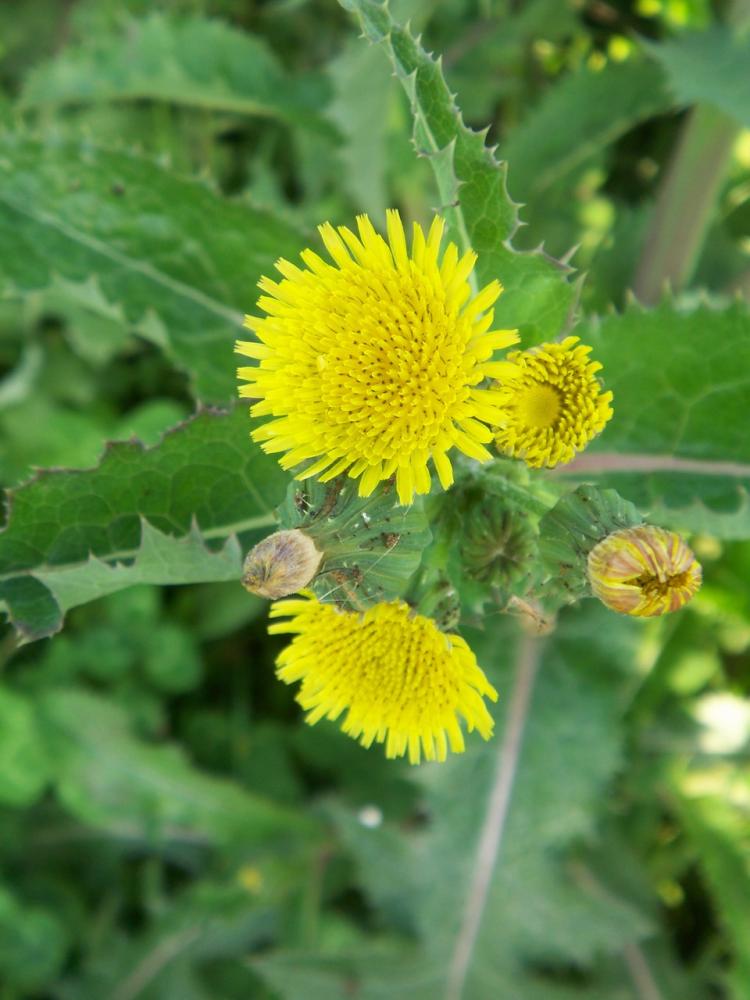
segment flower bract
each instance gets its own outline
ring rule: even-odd
[[[546,343],[526,351],[515,351],[496,366],[500,373],[494,404],[502,411],[495,430],[497,447],[510,457],[521,457],[531,468],[550,467],[569,461],[601,431],[612,415],[612,393],[603,389],[596,375],[602,366],[589,358],[591,348],[579,343],[578,337],[568,337],[560,343]]]
[[[332,263],[307,248],[301,255],[304,268],[282,259],[275,264],[282,280],[261,279],[258,305],[267,315],[245,319],[258,340],[237,342],[236,350],[256,363],[239,369],[241,395],[257,399],[250,413],[270,419],[252,434],[267,452],[281,453],[280,464],[287,469],[300,466],[297,478],[317,477],[324,482],[344,472],[359,480],[359,495],[368,496],[380,482],[395,476],[399,501],[405,505],[431,488],[430,462],[444,489],[452,485],[453,473],[449,453],[453,448],[481,462],[492,458],[485,445],[494,437],[488,426],[498,418],[491,391],[479,384],[496,373],[495,351],[518,342],[516,331],[493,330],[493,304],[502,291],[496,280],[472,296],[469,280],[477,257],[471,250],[461,255],[452,242],[440,253],[444,222],[436,216],[427,235],[415,223],[410,248],[397,210],[387,212],[387,241],[377,233],[367,216],[357,217],[357,234],[345,227],[321,226],[319,230]]]
[[[494,724],[482,697],[495,701],[498,695],[483,673],[467,643],[457,635],[442,633],[431,619],[414,613],[401,601],[378,604],[361,613],[342,611],[309,595],[274,603],[270,616],[280,620],[269,627],[270,633],[292,633],[295,637],[277,658],[277,675],[286,683],[302,682],[296,699],[307,712],[307,721],[312,725],[324,717],[335,721],[343,714],[342,730],[368,748],[373,742],[384,743],[387,757],[408,756],[411,763],[419,763],[422,756],[428,760],[445,760],[448,749],[458,753],[464,749],[464,739],[459,720],[488,740]]]
[[[588,555],[588,574],[593,593],[609,608],[618,612],[639,617],[651,617],[678,610],[694,596],[702,583],[702,570],[692,551],[678,533],[650,525],[640,525],[635,527],[613,532],[594,547]]]

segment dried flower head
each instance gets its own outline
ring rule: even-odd
[[[344,472],[359,480],[359,495],[369,496],[378,483],[395,475],[399,501],[404,504],[430,489],[430,459],[444,489],[454,481],[449,453],[454,448],[482,462],[492,458],[485,445],[493,439],[487,424],[497,420],[492,391],[477,386],[487,377],[497,374],[493,353],[518,341],[516,331],[492,330],[494,304],[502,289],[494,280],[472,298],[468,280],[477,258],[471,250],[460,256],[452,242],[440,253],[444,222],[436,216],[426,237],[416,223],[409,249],[398,211],[387,212],[388,243],[379,235],[366,215],[357,217],[358,236],[345,227],[320,226],[320,233],[333,263],[326,262],[309,248],[302,253],[303,268],[279,259],[280,283],[263,277],[258,305],[268,315],[245,320],[259,340],[237,342],[236,351],[258,362],[239,369],[241,395],[260,399],[250,408],[253,415],[272,418],[252,435],[268,453],[284,453],[279,463],[286,469],[304,465],[297,478],[317,477],[325,482]]]
[[[698,590],[702,581],[702,570],[693,553],[679,534],[651,525],[641,525],[612,533],[594,547],[588,555],[588,575],[594,595],[614,611],[640,617],[656,616],[677,610],[686,604]]]
[[[485,677],[468,645],[461,637],[442,633],[431,619],[414,613],[401,601],[377,604],[363,613],[341,611],[310,596],[274,603],[270,617],[288,619],[269,626],[270,633],[293,633],[294,639],[277,658],[277,674],[284,683],[302,682],[296,697],[311,725],[325,717],[335,721],[346,711],[341,729],[368,748],[373,742],[384,743],[387,757],[408,756],[411,763],[418,763],[423,755],[427,760],[445,760],[448,748],[457,753],[465,748],[459,717],[463,717],[469,730],[477,729],[486,740],[492,734],[493,720],[481,698],[497,699],[496,691]]]
[[[247,555],[243,569],[242,584],[252,593],[266,598],[275,599],[299,592],[311,582],[316,574],[323,554],[317,549],[313,540],[301,530],[293,529],[275,532],[257,544]]]
[[[579,337],[568,337],[560,343],[547,343],[523,352],[517,351],[510,354],[507,361],[498,363],[499,380],[493,401],[502,414],[495,429],[498,448],[507,455],[522,458],[531,468],[550,467],[569,461],[601,431],[612,415],[612,393],[604,390],[596,376],[602,365],[589,359],[590,347],[579,344]]]

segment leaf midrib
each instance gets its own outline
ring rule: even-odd
[[[133,273],[139,274],[148,280],[214,314],[224,322],[239,327],[242,322],[242,315],[202,292],[156,268],[151,264],[133,257],[99,239],[81,231],[50,214],[19,203],[7,194],[0,193],[0,204],[4,204],[11,210],[29,219],[39,225],[52,229],[71,241]]]
[[[472,861],[472,874],[465,900],[461,921],[449,961],[444,1000],[462,1000],[483,920],[494,874],[502,846],[509,812],[512,807],[512,794],[523,748],[523,739],[532,702],[535,682],[544,646],[540,638],[524,635],[519,642],[516,657],[514,686],[511,693],[504,734],[497,750],[495,775],[489,792],[485,817],[477,838]]]
[[[152,101],[173,104],[183,107],[193,107],[203,110],[235,113],[250,116],[297,120],[297,114],[301,115],[304,109],[287,108],[247,97],[218,96],[208,97],[204,94],[186,92],[182,94],[165,86],[163,92],[157,88],[133,87],[129,89],[105,91],[90,97],[84,95],[57,99],[27,99],[21,102],[21,109],[35,110],[43,108],[70,107],[84,107],[99,103],[130,103],[140,101]]]

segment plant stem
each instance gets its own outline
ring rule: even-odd
[[[677,290],[684,287],[692,276],[712,215],[715,200],[728,165],[736,138],[741,129],[738,124],[713,107],[700,105],[691,110],[683,126],[679,140],[658,195],[654,213],[634,279],[633,289],[636,296],[643,304],[652,304],[659,300],[666,284]]]

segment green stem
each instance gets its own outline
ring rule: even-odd
[[[657,302],[667,284],[675,289],[683,288],[691,279],[711,219],[715,201],[729,162],[740,125],[712,107],[700,105],[692,109],[683,126],[679,141],[658,195],[654,213],[634,280],[633,289],[637,298],[646,305]]]

